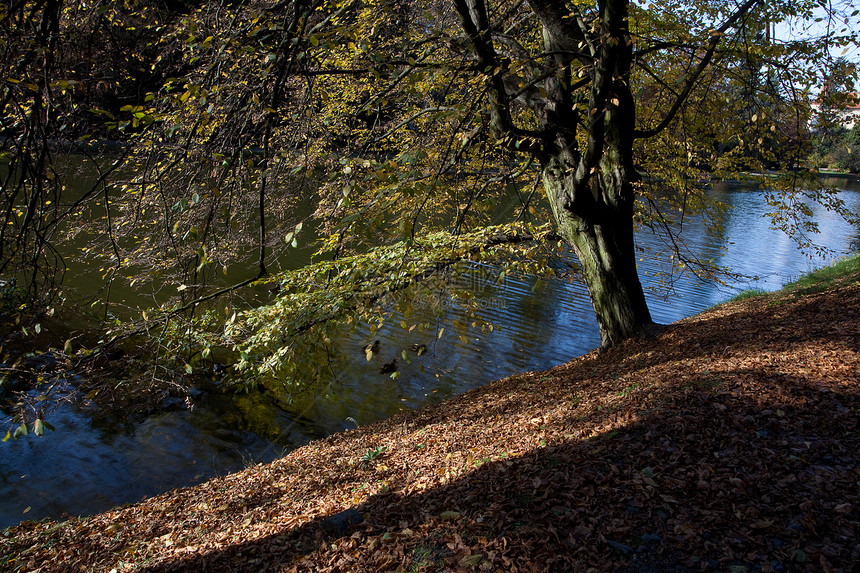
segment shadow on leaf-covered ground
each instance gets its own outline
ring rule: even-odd
[[[529,373],[497,381],[439,405],[316,441],[277,461],[93,517],[61,523],[21,524],[0,540],[7,564],[29,570],[256,571],[776,571],[850,571],[860,558],[860,522],[858,412],[860,408],[860,287],[855,283],[809,297],[750,299],[669,326],[657,338],[634,340],[601,355],[593,353],[546,372]],[[362,515],[363,522],[339,530],[330,515]]]
[[[518,380],[519,385],[484,389],[445,407],[413,415],[413,426],[444,422],[451,428],[479,426],[493,416],[528,425],[519,414],[536,415],[535,402],[569,405],[570,414],[519,430],[521,440],[535,442],[521,454],[482,463],[467,457],[472,466],[450,482],[412,493],[409,484],[415,476],[355,469],[387,480],[388,489],[351,507],[366,518],[340,538],[325,531],[323,517],[271,535],[155,565],[147,571],[247,570],[368,571],[389,570],[584,571],[588,569],[631,571],[850,571],[860,557],[858,398],[857,287],[770,306],[748,302],[741,311],[724,312],[672,326],[656,341],[637,341],[612,352]]]

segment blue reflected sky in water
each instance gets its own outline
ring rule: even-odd
[[[712,254],[719,265],[752,279],[731,281],[727,286],[693,280],[685,280],[672,292],[668,293],[657,290],[648,297],[654,319],[659,322],[668,323],[696,314],[731,297],[741,291],[752,288],[769,291],[776,290],[802,275],[857,251],[860,231],[838,215],[811,201],[805,202],[812,210],[820,232],[812,238],[816,244],[826,246],[830,252],[823,255],[805,254],[799,250],[795,241],[780,230],[773,229],[767,215],[772,209],[765,203],[763,191],[742,191],[714,190],[718,198],[731,206],[723,221],[728,248],[722,251],[716,248],[716,241],[699,225],[686,226],[684,238],[695,250]],[[853,212],[860,213],[860,184],[855,180],[829,181],[845,190],[839,196]],[[643,243],[654,240],[654,236],[641,234],[638,239]],[[647,275],[642,282],[648,284]]]
[[[349,416],[364,424],[392,413],[397,400],[411,409],[466,391],[489,381],[523,371],[548,369],[599,346],[599,334],[586,289],[579,281],[545,280],[509,276],[498,285],[483,277],[492,275],[478,268],[466,281],[480,285],[481,316],[496,327],[492,334],[475,329],[460,329],[440,319],[429,332],[410,332],[387,327],[374,334],[364,332],[341,339],[341,351],[355,354],[355,372],[342,376],[335,417],[322,401],[311,407],[314,417],[330,432],[350,426],[341,420]],[[715,191],[731,206],[723,222],[728,242],[695,220],[686,221],[683,237],[692,250],[743,277],[732,279],[725,285],[700,280],[689,274],[677,277],[668,290],[658,273],[672,267],[663,241],[649,231],[638,234],[637,243],[644,254],[639,268],[652,314],[656,322],[669,323],[698,313],[747,289],[775,290],[803,274],[857,250],[859,232],[841,217],[815,204],[810,204],[821,229],[815,243],[829,247],[827,256],[808,256],[799,251],[794,240],[771,227],[763,191],[748,190],[738,191]],[[860,213],[860,184],[842,182],[849,188],[840,195],[850,209]],[[394,383],[378,373],[379,366],[397,357],[401,377]],[[412,344],[427,344],[428,353],[420,357],[408,352],[409,365],[402,359],[401,352]],[[362,347],[374,339],[380,339],[380,353],[365,363]],[[472,320],[455,306],[449,308],[446,317],[466,324]],[[381,396],[379,400],[362,400],[369,395]],[[436,332],[444,327],[445,331],[440,339]],[[446,300],[442,294],[433,303]]]

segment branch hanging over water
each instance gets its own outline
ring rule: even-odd
[[[403,241],[391,246],[377,248],[367,253],[321,262],[273,277],[280,285],[282,294],[271,304],[237,315],[229,320],[225,330],[225,338],[241,355],[238,371],[259,374],[280,372],[296,361],[297,340],[316,328],[341,319],[367,321],[377,319],[388,296],[406,289],[462,262],[501,263],[506,268],[516,268],[525,264],[516,254],[528,249],[542,248],[545,243],[555,239],[548,225],[530,227],[520,223],[486,228],[476,233],[455,236],[445,232],[431,234],[420,241],[411,242]]]

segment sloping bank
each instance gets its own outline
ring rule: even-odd
[[[85,519],[21,524],[0,534],[0,569],[10,571],[662,571],[850,571],[860,559],[860,277],[855,270],[818,292],[791,291],[733,302],[668,327],[657,339],[631,341],[602,355],[592,353],[551,370],[508,377],[434,407],[402,415],[309,444],[277,461]]]

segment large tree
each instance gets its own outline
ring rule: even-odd
[[[628,0],[498,2],[492,5],[482,0],[455,0],[452,15],[436,4],[409,4],[413,22],[393,48],[391,38],[372,34],[351,38],[362,45],[350,69],[362,69],[361,61],[382,62],[388,71],[375,86],[366,82],[354,97],[360,109],[378,108],[364,146],[352,151],[370,156],[405,130],[421,131],[394,139],[398,145],[423,148],[405,169],[407,184],[393,187],[414,191],[413,180],[437,181],[452,168],[466,171],[478,161],[517,168],[516,154],[534,161],[558,232],[576,253],[597,316],[603,346],[611,346],[651,325],[651,319],[636,269],[634,226],[637,193],[643,189],[642,173],[659,178],[674,160],[684,194],[703,167],[717,177],[716,155],[744,157],[743,169],[756,169],[776,150],[785,155],[783,165],[797,169],[791,147],[799,148],[808,110],[805,87],[816,80],[814,58],[826,58],[827,49],[853,41],[847,27],[811,41],[781,42],[771,37],[774,25],[809,18],[817,3],[714,2],[642,6]],[[445,197],[424,192],[421,200],[444,204]],[[387,18],[381,10],[364,29]],[[346,72],[321,65],[318,74]],[[458,136],[463,145],[452,151],[449,142]],[[376,196],[360,204],[362,209],[379,200]],[[441,133],[442,137],[426,138],[428,132]],[[423,170],[414,167],[422,161],[430,167]],[[728,161],[729,172],[740,164]]]
[[[487,74],[491,133],[513,149],[529,153],[539,161],[544,190],[560,233],[576,251],[598,320],[603,346],[614,345],[652,323],[636,268],[633,221],[638,174],[635,163],[634,138],[657,134],[668,122],[644,134],[636,130],[636,109],[631,76],[634,59],[634,41],[630,29],[629,1],[609,0],[586,6],[570,6],[566,2],[538,0],[528,3],[540,23],[543,41],[535,46],[538,50],[514,63],[514,70],[521,70],[527,60],[536,74],[514,83],[515,94],[508,88],[512,62],[505,61],[499,56],[486,6],[482,0],[456,0],[455,5],[478,68]],[[517,126],[513,110],[519,91],[527,109],[534,114],[531,130]],[[734,21],[756,2],[749,2],[732,17]],[[665,116],[670,119],[678,107],[672,106]]]
[[[558,234],[575,252],[597,316],[603,346],[611,346],[648,328],[652,322],[636,269],[635,226],[644,224],[673,234],[672,215],[708,203],[698,180],[779,164],[797,172],[809,107],[809,88],[820,82],[819,65],[835,48],[857,44],[851,29],[856,15],[815,1],[661,2],[550,0],[512,1],[285,0],[185,5],[168,20],[108,2],[98,11],[100,28],[137,18],[117,39],[144,29],[148,83],[118,109],[96,110],[131,144],[134,176],[110,196],[105,187],[105,248],[116,268],[156,266],[163,280],[175,280],[181,300],[165,306],[159,324],[252,280],[268,277],[283,288],[277,301],[229,318],[228,339],[241,353],[243,366],[266,372],[316,357],[327,344],[326,325],[357,310],[370,321],[392,294],[464,260],[499,260],[522,267],[538,244]],[[35,166],[31,177],[5,180],[10,228],[23,225],[12,213],[18,197],[7,190],[34,184],[40,168],[61,189],[59,174],[44,154],[52,137],[61,137],[54,104],[75,86],[53,56],[86,7],[56,2],[18,3],[4,13],[2,23],[33,22],[23,59],[6,43],[6,112],[4,149],[14,164]],[[296,202],[308,195],[298,183],[311,180],[317,189],[315,219],[323,239],[315,263],[300,271],[270,274],[278,251],[308,234]],[[235,285],[220,288],[213,277],[247,255],[249,245],[255,245],[255,269]],[[781,39],[772,31],[820,17],[831,23],[813,37]],[[498,226],[497,198],[516,189],[524,204]],[[3,255],[11,262],[28,235],[24,224]],[[34,209],[44,210],[44,193],[36,184],[28,195]],[[790,205],[792,194],[810,189],[792,184],[775,201]],[[696,262],[671,235],[683,263]],[[782,211],[785,223],[802,212]]]
[[[801,109],[807,103],[790,91],[799,79],[791,70],[811,54],[773,44],[770,26],[799,10],[797,5],[749,0],[745,2],[709,2],[693,5],[651,6],[647,11],[630,0],[601,0],[597,2],[568,2],[561,0],[533,0],[507,9],[504,2],[490,8],[484,0],[455,0],[455,5],[475,69],[484,82],[488,132],[499,144],[515,152],[528,154],[538,162],[545,195],[560,233],[576,252],[600,327],[603,347],[613,345],[651,325],[651,319],[637,272],[633,230],[640,171],[649,172],[643,140],[656,139],[699,105],[720,113],[695,118],[689,131],[721,131],[724,138],[742,135],[740,126],[728,115],[736,101],[727,106],[719,100],[741,95],[751,103],[777,99]],[[758,78],[764,66],[774,66],[784,75],[783,82],[762,83]],[[746,83],[744,94],[721,93],[720,85],[731,81],[732,74]],[[539,28],[539,39],[515,33],[528,27],[526,21]],[[647,101],[655,89],[661,91],[658,107]],[[648,105],[650,114],[640,119]]]
[[[384,294],[426,275],[433,262],[487,257],[471,232],[484,227],[491,216],[480,207],[510,188],[529,189],[535,176],[543,197],[511,216],[540,224],[542,216],[575,252],[597,316],[604,348],[650,328],[652,322],[638,274],[633,230],[641,223],[668,233],[682,263],[697,263],[674,235],[672,214],[708,205],[708,196],[696,182],[779,165],[788,171],[785,181],[770,181],[779,225],[796,230],[804,212],[790,209],[798,193],[808,192],[838,210],[840,203],[799,176],[809,111],[809,88],[822,80],[819,62],[829,59],[830,50],[857,43],[850,31],[854,13],[821,12],[830,25],[823,34],[788,41],[773,37],[777,24],[791,27],[819,16],[817,2],[653,3],[645,6],[627,0],[495,2],[456,0],[452,3],[346,2],[329,6],[332,28],[317,27],[309,39],[311,68],[302,72],[322,139],[308,138],[314,151],[339,159],[321,193],[320,214],[331,236],[322,249],[336,258],[364,252],[370,245],[397,241],[391,250],[320,265],[304,274],[280,277],[291,290],[278,303],[247,314],[252,342],[241,346],[250,356],[271,355],[265,369],[289,362],[275,332],[296,332],[329,319],[332,309],[355,308],[354,292],[365,295],[357,306],[377,308]],[[527,239],[546,238],[546,228],[508,226],[476,239],[494,247],[494,257]],[[441,249],[425,236],[438,228],[454,235]],[[326,310],[297,321],[295,309],[316,305]],[[312,284],[329,285],[324,298],[305,291]]]

